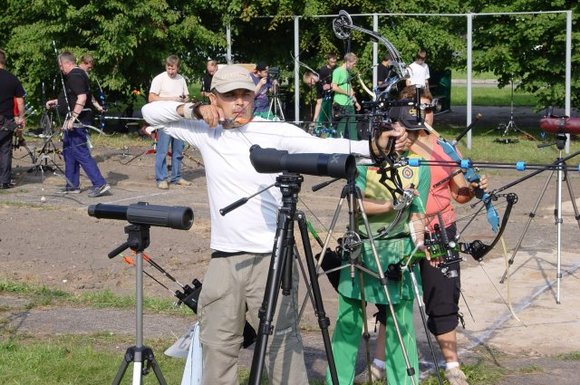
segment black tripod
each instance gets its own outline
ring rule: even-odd
[[[37,136],[43,140],[42,145],[39,150],[34,151],[30,154],[33,165],[26,171],[29,173],[40,171],[44,180],[44,172],[47,171],[53,173],[58,170],[63,176],[64,174],[63,170],[55,163],[55,156],[60,157],[61,153],[60,149],[55,144],[53,138],[58,135],[58,131],[53,133],[51,116],[45,111],[41,114],[40,125],[43,131]]]
[[[516,125],[514,117],[514,84],[513,77],[510,81],[511,85],[511,97],[510,118],[507,124],[505,123],[500,123],[497,128],[498,131],[503,131],[502,135],[502,139],[498,138],[495,142],[504,143],[515,143],[518,141],[513,139],[511,140],[503,138],[511,132],[509,131],[518,132],[524,135],[531,140],[537,140],[534,136],[527,132],[521,129]]]
[[[128,234],[128,240],[107,255],[112,258],[129,248],[136,252],[136,344],[127,349],[122,363],[113,381],[112,385],[119,385],[127,369],[130,362],[133,362],[133,378],[132,385],[141,385],[143,381],[143,376],[149,373],[150,368],[153,370],[160,385],[167,385],[155,358],[151,348],[143,345],[143,253],[150,243],[150,226],[142,224],[132,224],[125,227],[125,233]]]
[[[562,151],[565,147],[567,139],[566,134],[557,134],[555,144],[559,151],[559,155],[554,163],[555,167],[551,169],[550,173],[531,212],[529,214],[529,218],[508,262],[508,266],[499,283],[503,283],[507,277],[509,268],[513,263],[517,253],[520,248],[524,238],[531,223],[535,216],[541,201],[556,170],[557,170],[556,199],[555,201],[554,218],[557,229],[557,284],[556,303],[560,305],[560,282],[562,277],[561,268],[561,227],[563,222],[562,213],[562,181],[566,182],[569,195],[574,211],[574,216],[580,228],[580,215],[577,207],[574,193],[567,174],[566,160],[578,154],[578,153],[573,154],[565,158],[562,158]]]
[[[328,330],[330,322],[324,310],[320,289],[317,278],[316,268],[308,234],[307,226],[304,214],[296,209],[300,189],[304,179],[300,174],[284,173],[277,177],[275,186],[280,188],[282,195],[282,206],[279,211],[273,249],[263,302],[259,314],[260,320],[249,380],[250,385],[260,385],[264,365],[268,336],[273,333],[273,319],[280,289],[281,287],[283,295],[289,295],[291,291],[292,279],[292,266],[294,259],[295,242],[294,235],[294,220],[298,223],[308,269],[311,287],[314,300],[315,311],[322,334],[329,368],[333,385],[339,385]]]

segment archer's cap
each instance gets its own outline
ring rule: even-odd
[[[422,116],[420,121],[418,121],[417,116],[417,108],[413,105],[409,106],[399,106],[391,107],[389,112],[389,116],[392,120],[400,122],[407,130],[417,130],[426,128],[423,122],[425,118]],[[415,103],[410,99],[399,100],[403,103],[408,102],[411,104]]]
[[[212,79],[211,84],[211,89],[215,89],[220,93],[226,93],[238,89],[244,89],[254,91],[256,87],[252,79],[248,70],[239,65],[227,65],[217,70]]]

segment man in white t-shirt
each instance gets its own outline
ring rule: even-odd
[[[238,385],[238,356],[241,348],[246,317],[252,326],[258,331],[260,309],[265,291],[277,225],[278,211],[282,203],[281,191],[274,189],[256,196],[226,215],[220,215],[219,210],[235,201],[276,183],[277,174],[258,173],[251,164],[250,149],[255,143],[264,148],[273,148],[295,153],[353,153],[369,156],[369,143],[365,141],[351,141],[344,139],[324,139],[311,136],[298,127],[288,123],[271,121],[252,116],[255,93],[255,85],[248,71],[237,64],[221,67],[214,75],[211,83],[210,104],[169,102],[149,103],[142,108],[144,119],[151,125],[193,145],[200,151],[205,165],[211,222],[211,246],[213,250],[199,299],[200,338],[203,346],[203,385]],[[272,341],[267,351],[266,366],[271,384],[308,385],[302,342],[298,325],[297,278],[296,269],[292,269],[294,276],[291,295],[280,296],[274,321]],[[397,138],[397,150],[402,150],[408,137],[403,130],[384,131],[372,145],[385,149],[390,136]]]
[[[429,89],[429,82],[430,74],[428,65],[425,62],[427,55],[425,49],[420,49],[415,57],[415,61],[408,66],[409,73],[410,77],[407,81],[408,86],[412,85],[419,86],[423,88]]]
[[[168,189],[170,183],[189,187],[192,183],[181,177],[181,170],[183,155],[184,143],[180,140],[171,137],[161,130],[159,130],[156,146],[156,159],[155,166],[156,182],[159,189]],[[189,93],[185,79],[178,72],[180,63],[180,59],[174,55],[170,55],[166,60],[165,66],[166,71],[156,76],[152,81],[148,98],[149,102],[158,101],[170,101],[187,102],[189,99]],[[171,143],[171,176],[168,182],[167,160],[166,159],[169,149]]]

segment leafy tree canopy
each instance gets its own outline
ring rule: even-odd
[[[226,41],[225,26],[231,25],[234,62],[264,62],[290,71],[293,67],[294,22],[293,15],[300,15],[300,59],[313,67],[322,66],[324,54],[334,52],[341,56],[349,48],[360,57],[359,71],[369,82],[372,45],[368,36],[354,32],[349,43],[336,38],[332,30],[332,18],[322,18],[315,15],[336,14],[343,8],[353,15],[368,13],[437,13],[460,14],[468,12],[504,12],[572,9],[574,14],[573,63],[573,105],[578,105],[580,94],[580,55],[577,51],[580,35],[577,29],[580,6],[573,0],[515,0],[511,2],[496,0],[410,0],[405,2],[358,0],[336,0],[331,2],[316,0],[253,0],[235,0],[223,2],[160,0],[31,0],[27,2],[6,0],[0,19],[0,46],[8,52],[9,69],[22,79],[30,96],[37,100],[53,95],[52,84],[60,82],[53,41],[58,51],[68,50],[79,56],[88,52],[96,58],[95,76],[107,93],[113,97],[128,96],[132,89],[147,90],[152,77],[163,70],[163,59],[170,54],[176,54],[183,59],[181,72],[191,80],[201,77],[207,57],[225,62]],[[539,98],[539,105],[564,105],[565,18],[564,14],[474,16],[474,68],[478,71],[492,71],[497,77],[502,87],[513,78],[521,89],[534,92]],[[464,67],[466,54],[466,18],[459,16],[395,16],[379,17],[380,32],[398,48],[407,63],[411,62],[418,49],[425,48],[429,55],[428,62],[433,70]],[[372,18],[367,16],[352,16],[356,25],[372,30]],[[41,91],[43,83],[47,85],[44,96]]]

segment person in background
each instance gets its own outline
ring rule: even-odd
[[[88,196],[94,198],[99,197],[108,192],[111,188],[102,175],[95,160],[92,156],[88,144],[88,135],[87,126],[92,125],[92,111],[87,105],[92,97],[89,79],[87,73],[76,65],[76,58],[71,52],[64,52],[58,55],[59,66],[64,78],[64,88],[56,99],[49,100],[46,104],[47,109],[56,107],[59,114],[65,118],[63,126],[63,153],[65,164],[65,176],[67,184],[60,192],[64,194],[77,194],[81,192],[80,185],[80,168],[82,168],[92,183]]]
[[[26,124],[25,113],[25,105],[24,98],[25,92],[19,79],[15,76],[6,70],[6,52],[0,49],[0,189],[8,189],[14,187],[11,174],[12,168],[12,138],[14,134],[21,137]]]
[[[269,94],[274,86],[274,82],[269,78],[268,66],[264,63],[260,62],[257,63],[253,72],[251,75],[255,85],[255,97],[253,115],[267,119],[271,119],[270,102]]]
[[[183,186],[190,186],[193,184],[181,176],[184,144],[181,140],[173,138],[162,131],[158,131],[156,150],[155,175],[158,188],[166,190],[172,184]],[[156,76],[152,81],[148,98],[149,102],[160,101],[170,101],[187,102],[189,99],[189,92],[185,78],[179,74],[180,59],[175,55],[169,55],[165,62],[165,71]],[[171,175],[168,180],[167,160],[170,144],[171,146]]]
[[[332,79],[331,86],[334,93],[333,100],[333,115],[337,116],[339,120],[337,127],[337,133],[344,138],[348,138],[352,140],[358,140],[357,122],[355,116],[355,108],[357,112],[362,108],[357,100],[354,90],[351,83],[351,72],[358,62],[357,56],[353,53],[347,53],[344,57],[344,63],[332,72]]]
[[[203,77],[202,82],[201,89],[200,93],[203,98],[208,99],[211,91],[211,81],[214,75],[218,68],[218,64],[216,60],[209,59],[206,64],[206,71]]]
[[[78,66],[82,69],[89,75],[92,71],[94,67],[94,59],[92,55],[88,54],[83,54],[80,59]],[[95,109],[100,113],[106,112],[104,108],[97,100],[92,94],[91,103]]]
[[[429,84],[430,74],[429,67],[426,63],[427,54],[424,49],[420,49],[415,57],[415,61],[407,67],[409,72],[410,77],[407,80],[407,86],[417,86],[422,88],[429,89]]]
[[[390,61],[389,55],[385,54],[382,59],[378,66],[377,71],[377,85],[379,89],[384,89],[388,85],[390,80],[393,75],[393,67]]]
[[[325,56],[326,62],[319,70],[319,82],[317,85],[317,102],[313,119],[317,126],[327,128],[331,128],[333,124],[332,119],[332,104],[333,100],[332,81],[332,75],[337,63],[337,57],[335,53],[330,53]]]

